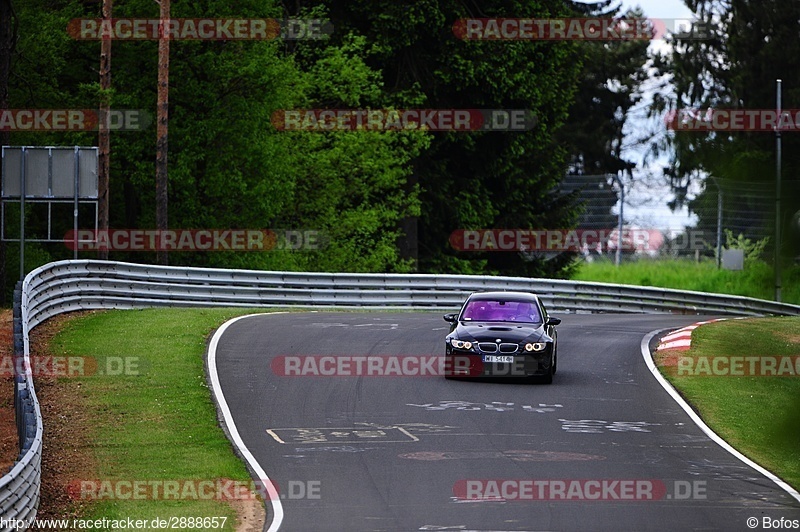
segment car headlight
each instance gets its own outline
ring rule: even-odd
[[[527,343],[524,347],[526,351],[531,352],[531,351],[538,352],[544,350],[546,346],[546,344],[541,342],[537,342],[535,343]]]
[[[472,348],[472,343],[468,341],[462,341],[455,338],[452,338],[450,341],[452,347],[460,349],[464,349],[468,350]]]

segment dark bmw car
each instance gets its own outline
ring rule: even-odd
[[[451,323],[451,331],[446,338],[446,378],[463,377],[515,377],[534,378],[548,384],[552,382],[557,366],[557,333],[554,327],[561,323],[560,319],[548,316],[545,307],[536,295],[523,292],[485,292],[470,294],[459,313],[445,314],[444,319]]]

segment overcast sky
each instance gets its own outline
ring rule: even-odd
[[[667,157],[663,157],[648,167],[641,167],[633,176],[639,176],[628,191],[628,201],[626,201],[625,214],[626,221],[639,226],[664,230],[678,231],[687,225],[695,224],[695,219],[685,208],[673,213],[666,205],[666,201],[672,197],[669,187],[664,183],[659,187],[650,180],[641,178],[645,174],[660,175],[662,166],[667,162]],[[686,6],[682,0],[621,0],[623,10],[639,6],[648,18],[663,19],[693,19],[693,13]],[[662,39],[651,42],[651,50],[665,51],[668,47]],[[642,155],[638,150],[631,150],[625,153],[625,156],[639,163]],[[636,129],[636,124],[632,124],[632,129]]]
[[[656,18],[691,18],[692,12],[686,6],[682,0],[622,0],[623,8],[634,7],[638,4],[642,9],[647,17]]]
[[[648,17],[657,18],[689,18],[692,14],[682,0],[617,0],[617,5],[621,3],[624,10],[639,5]],[[584,3],[593,3],[597,0],[577,0]]]

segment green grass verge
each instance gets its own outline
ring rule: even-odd
[[[746,296],[770,300],[774,300],[774,272],[771,266],[762,262],[748,263],[743,271],[731,271],[717,268],[714,261],[705,261],[697,262],[690,260],[668,259],[650,260],[644,259],[630,262],[624,262],[618,267],[609,261],[597,261],[590,263],[582,263],[571,278],[575,280],[605,282],[679,289]],[[782,270],[782,302],[800,304],[800,267],[793,266]]]
[[[691,376],[677,374],[675,352],[671,356],[657,356],[662,372],[700,414],[708,426],[739,451],[784,480],[796,489],[800,489],[800,411],[800,376],[748,376],[708,375],[708,369]],[[705,357],[720,356],[732,357],[800,356],[800,318],[791,317],[721,321],[705,325],[693,331],[690,351],[677,352],[677,356]],[[727,373],[728,364],[718,366],[721,373]],[[701,366],[695,360],[691,367],[699,370]],[[748,373],[749,361],[742,369]],[[791,373],[784,367],[784,375]]]
[[[179,481],[183,487],[186,481],[228,479],[249,485],[251,479],[242,461],[234,455],[231,445],[218,425],[215,407],[205,378],[204,359],[207,335],[231,317],[265,310],[197,309],[150,309],[144,310],[100,312],[73,320],[50,342],[53,355],[95,357],[106,374],[63,378],[79,382],[86,408],[92,413],[92,447],[99,480]],[[168,519],[172,517],[227,517],[225,530],[234,530],[235,512],[229,503],[219,500],[193,500],[111,500],[87,501],[82,519]],[[108,357],[131,357],[137,366],[129,365],[129,370],[140,375],[108,375]]]

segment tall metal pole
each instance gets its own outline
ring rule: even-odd
[[[776,129],[776,200],[775,253],[775,301],[781,302],[781,185],[782,163],[782,146],[780,124],[781,124],[782,100],[782,79],[777,79],[777,102],[778,126]]]
[[[73,257],[76,261],[78,258],[78,236],[79,214],[79,203],[80,181],[80,148],[76,145],[74,148],[74,166],[73,164],[74,177],[73,190],[74,188],[73,205]]]
[[[723,201],[723,196],[722,189],[718,187],[718,202],[717,209],[718,207],[717,224],[716,244],[717,252],[717,268],[721,270],[721,264],[722,258],[721,254],[722,248],[722,223]]]
[[[26,147],[22,146],[20,153],[20,280],[23,280],[25,275],[25,205],[26,185],[25,181],[26,167]]]
[[[712,177],[715,185],[718,190],[717,213],[716,245],[717,255],[717,268],[721,270],[721,263],[722,259],[721,255],[722,247],[722,231],[723,209],[723,193],[722,188],[719,182],[716,178]]]
[[[620,188],[620,206],[618,218],[618,238],[617,247],[615,255],[615,264],[618,268],[621,263],[621,250],[623,243],[623,233],[624,211],[625,191],[623,181],[615,174],[611,176],[618,184]]]

